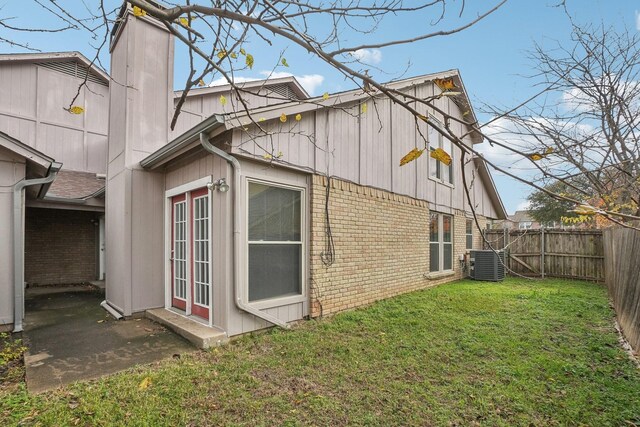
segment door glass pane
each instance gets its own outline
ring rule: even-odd
[[[186,262],[186,224],[186,202],[179,202],[174,204],[174,240],[173,244],[174,268],[174,297],[181,299],[186,299]]]
[[[194,233],[193,246],[194,250],[193,257],[193,265],[194,301],[197,305],[209,306],[209,289],[210,285],[208,275],[209,265],[209,261],[208,247],[209,243],[208,232],[209,209],[208,196],[205,196],[194,199],[193,229]]]
[[[249,301],[255,301],[270,298],[301,294],[301,244],[249,244]]]

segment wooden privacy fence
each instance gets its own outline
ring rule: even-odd
[[[540,229],[536,230],[485,230],[486,239],[494,249],[506,249],[505,259],[508,273],[537,277],[553,277],[579,279],[597,281],[604,281],[605,276],[603,239],[601,230],[573,230]],[[489,248],[485,241],[485,249]]]
[[[640,350],[640,232],[632,229],[622,228],[611,228],[604,231],[604,238],[606,283],[618,317],[618,321],[628,341],[636,351]]]

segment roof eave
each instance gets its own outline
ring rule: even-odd
[[[152,170],[164,164],[182,149],[199,138],[200,133],[205,132],[209,132],[215,128],[224,125],[224,117],[220,115],[213,115],[191,128],[141,161],[140,164],[144,169]]]
[[[81,53],[77,51],[70,51],[68,52],[34,53],[4,54],[0,54],[0,62],[32,62],[47,61],[56,62],[68,60],[76,60],[82,63],[98,75],[109,85],[110,79],[109,75],[103,70],[93,63]]]

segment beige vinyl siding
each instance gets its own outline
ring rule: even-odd
[[[422,149],[425,145],[419,134],[428,136],[428,124],[420,122],[417,130],[414,118],[400,106],[393,105],[389,99],[377,98],[335,108],[303,113],[301,121],[296,121],[291,114],[285,124],[276,119],[262,124],[270,134],[262,135],[253,125],[233,130],[232,154],[264,161],[265,153],[278,156],[274,162],[303,171],[318,173],[429,202],[429,208],[450,214],[455,210],[471,211],[462,184],[462,172],[460,168],[460,150],[454,148],[451,154],[453,158],[453,185],[429,178],[429,156],[427,152],[416,160],[404,166],[399,166],[399,160],[414,147]],[[467,181],[471,182],[475,173],[474,185],[471,192],[473,204],[480,215],[496,218],[497,214],[477,173],[473,171],[474,165],[470,163],[467,170]],[[447,97],[436,100],[436,105],[453,116],[462,119],[464,114],[457,105]],[[406,89],[407,93],[423,98],[431,96],[438,90],[430,83]],[[460,123],[451,122],[452,130],[459,135],[467,131]],[[367,104],[366,113],[361,112],[363,102]],[[468,145],[472,143],[468,136],[464,141]],[[439,114],[433,111],[426,111],[440,118]]]
[[[77,115],[65,111],[84,80],[32,63],[0,63],[0,130],[63,163],[65,169],[101,173],[106,173],[106,154],[109,90],[107,86],[90,82],[82,88],[74,105],[84,108],[85,113]]]

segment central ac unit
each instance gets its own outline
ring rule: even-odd
[[[504,256],[504,251],[482,250],[470,250],[469,277],[476,280],[489,281],[502,281],[505,275]]]

